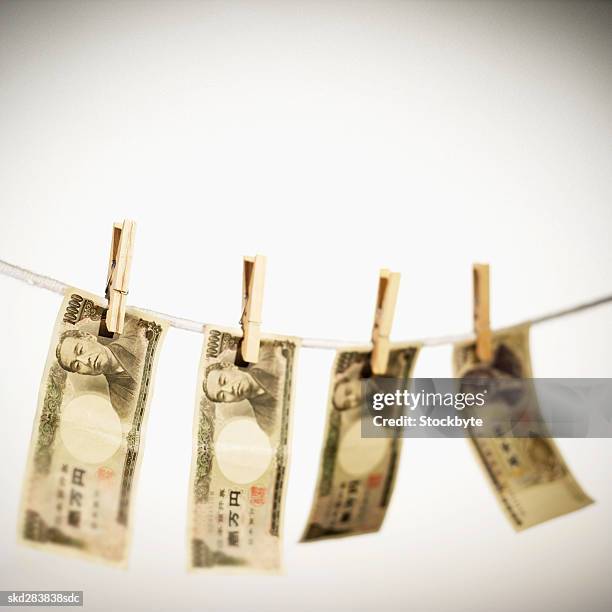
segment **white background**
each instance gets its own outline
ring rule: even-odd
[[[367,341],[371,327],[378,271],[383,265],[403,273],[393,337],[397,340],[468,331],[471,324],[471,263],[491,263],[493,325],[503,325],[611,292],[612,14],[611,4],[388,2],[230,2],[72,3],[4,1],[0,6],[0,257],[97,293],[103,292],[112,221],[131,216],[138,224],[129,300],[132,304],[230,326],[239,320],[242,255],[259,252],[269,256],[264,306],[264,331]],[[506,610],[609,610],[612,599],[610,522],[612,449],[609,440],[560,440],[571,470],[597,504],[517,535],[506,521],[464,439],[406,442],[393,501],[380,534],[305,545],[296,544],[307,517],[317,473],[332,352],[302,350],[296,394],[293,448],[285,520],[285,577],[223,577],[186,574],[186,509],[196,372],[202,336],[171,329],[161,355],[135,506],[132,553],[128,572],[17,547],[17,511],[39,383],[60,297],[0,277],[0,409],[2,413],[0,532],[0,589],[83,589],[88,610]],[[612,376],[611,306],[540,326],[532,334],[533,365],[536,376],[605,377]],[[450,376],[450,347],[423,351],[416,375]]]

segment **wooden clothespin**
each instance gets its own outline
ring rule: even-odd
[[[474,299],[473,304],[474,308],[473,312],[474,318],[474,330],[476,337],[476,357],[480,362],[489,363],[492,359],[492,336],[490,326],[490,309],[489,268],[489,264],[473,264],[473,283]]]
[[[127,219],[122,222],[113,223],[113,230],[107,282],[105,296],[108,301],[108,311],[106,317],[106,326],[109,331],[121,334],[123,331],[129,283],[129,275],[131,264],[134,238],[135,234],[135,222]]]
[[[260,341],[260,331],[266,263],[266,257],[261,254],[254,257],[244,256],[243,279],[243,292],[241,325],[243,332],[243,339],[241,345],[241,350],[243,361],[251,363],[257,363],[259,355]]]
[[[373,374],[382,375],[386,372],[389,357],[390,345],[390,334],[399,290],[400,274],[383,268],[380,272],[375,314],[372,336],[373,351],[371,357],[371,369]]]

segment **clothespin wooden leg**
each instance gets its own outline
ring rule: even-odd
[[[390,336],[399,289],[400,273],[393,273],[386,269],[380,271],[372,338],[373,349],[371,357],[371,369],[373,374],[380,375],[386,373],[390,349]]]
[[[121,334],[123,330],[129,285],[129,277],[135,233],[135,222],[127,219],[122,222],[114,223],[108,271],[108,279],[105,293],[109,305],[106,317],[106,326],[109,331]]]
[[[490,295],[489,286],[489,264],[473,264],[474,318],[474,330],[476,337],[476,355],[479,361],[487,363],[491,362],[492,358],[492,339],[489,314],[490,312],[489,299]]]
[[[241,343],[241,353],[244,361],[250,363],[257,363],[259,354],[261,317],[263,300],[263,291],[265,279],[266,258],[260,254],[253,257],[244,257],[243,272],[243,298],[241,324],[243,332],[243,339]]]

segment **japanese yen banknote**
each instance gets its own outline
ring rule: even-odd
[[[393,489],[402,445],[401,430],[393,429],[391,437],[375,438],[362,437],[361,420],[367,416],[366,382],[375,386],[376,378],[368,374],[371,348],[360,348],[338,350],[333,366],[328,402],[326,429],[315,495],[307,525],[302,538],[303,542],[335,537],[348,536],[378,531],[383,522]],[[386,372],[381,378],[392,379],[405,386],[412,372],[419,350],[416,345],[393,345]]]
[[[484,380],[501,381],[497,395],[488,399],[484,407],[475,411],[496,411],[498,423],[508,422],[495,437],[471,437],[470,441],[503,510],[515,529],[522,530],[558,516],[572,512],[593,503],[573,476],[553,439],[548,436],[541,425],[533,435],[517,437],[511,436],[511,425],[513,421],[537,422],[539,410],[537,396],[533,387],[523,383],[513,390],[507,379],[528,379],[532,377],[531,361],[529,347],[529,325],[523,325],[496,332],[493,336],[493,358],[490,364],[478,363],[473,342],[462,342],[454,346],[453,365],[455,376],[461,379],[464,386]]]
[[[104,321],[106,311],[104,299],[71,288],[66,293],[55,326],[41,384],[23,490],[18,531],[21,542],[37,547],[95,559],[117,565],[126,565],[130,538],[131,516],[146,423],[157,359],[165,330],[165,324],[135,310],[127,310],[123,334],[119,335],[108,332]]]
[[[278,572],[281,568],[281,547],[283,512],[288,467],[294,385],[299,341],[294,338],[275,336],[262,336],[257,363],[242,363],[239,354],[240,333],[206,325],[202,356],[200,362],[194,419],[194,437],[188,511],[189,567],[193,569],[217,569],[223,571],[236,571]]]

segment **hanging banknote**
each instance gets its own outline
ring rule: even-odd
[[[367,413],[367,385],[376,385],[377,379],[395,380],[405,388],[417,357],[419,346],[394,346],[391,351],[386,372],[382,377],[369,377],[370,348],[343,349],[337,352],[333,367],[328,403],[326,429],[315,496],[306,528],[302,538],[303,542],[333,537],[349,536],[378,531],[382,524],[392,494],[402,443],[401,430],[395,428],[389,437],[375,438],[362,437],[361,421]]]
[[[493,487],[501,506],[515,529],[519,531],[553,518],[579,509],[593,503],[572,475],[553,439],[548,436],[546,425],[540,423],[538,403],[534,387],[528,381],[532,376],[529,342],[529,325],[523,325],[494,333],[493,338],[493,358],[490,364],[479,363],[476,357],[474,343],[465,342],[455,345],[453,356],[454,375],[462,380],[462,386],[490,381],[492,390],[498,389],[494,397],[489,397],[484,407],[479,409],[483,415],[492,412],[499,431],[491,437],[472,437],[470,441]],[[536,424],[536,429],[518,437],[512,435],[513,426],[522,422]],[[512,380],[521,379],[521,383],[513,386]]]
[[[257,363],[248,364],[241,362],[239,352],[240,334],[207,325],[199,370],[194,421],[194,438],[189,499],[189,568],[196,569],[242,570],[264,572],[278,572],[281,567],[281,545],[283,510],[288,470],[289,448],[298,339],[277,336],[262,336]]]
[[[105,324],[106,308],[102,299],[71,288],[66,294],[54,329],[40,390],[25,479],[19,523],[19,540],[29,545],[125,566],[130,542],[131,514],[149,402],[157,360],[166,324],[134,310],[127,310],[123,334],[119,335],[108,332]]]

